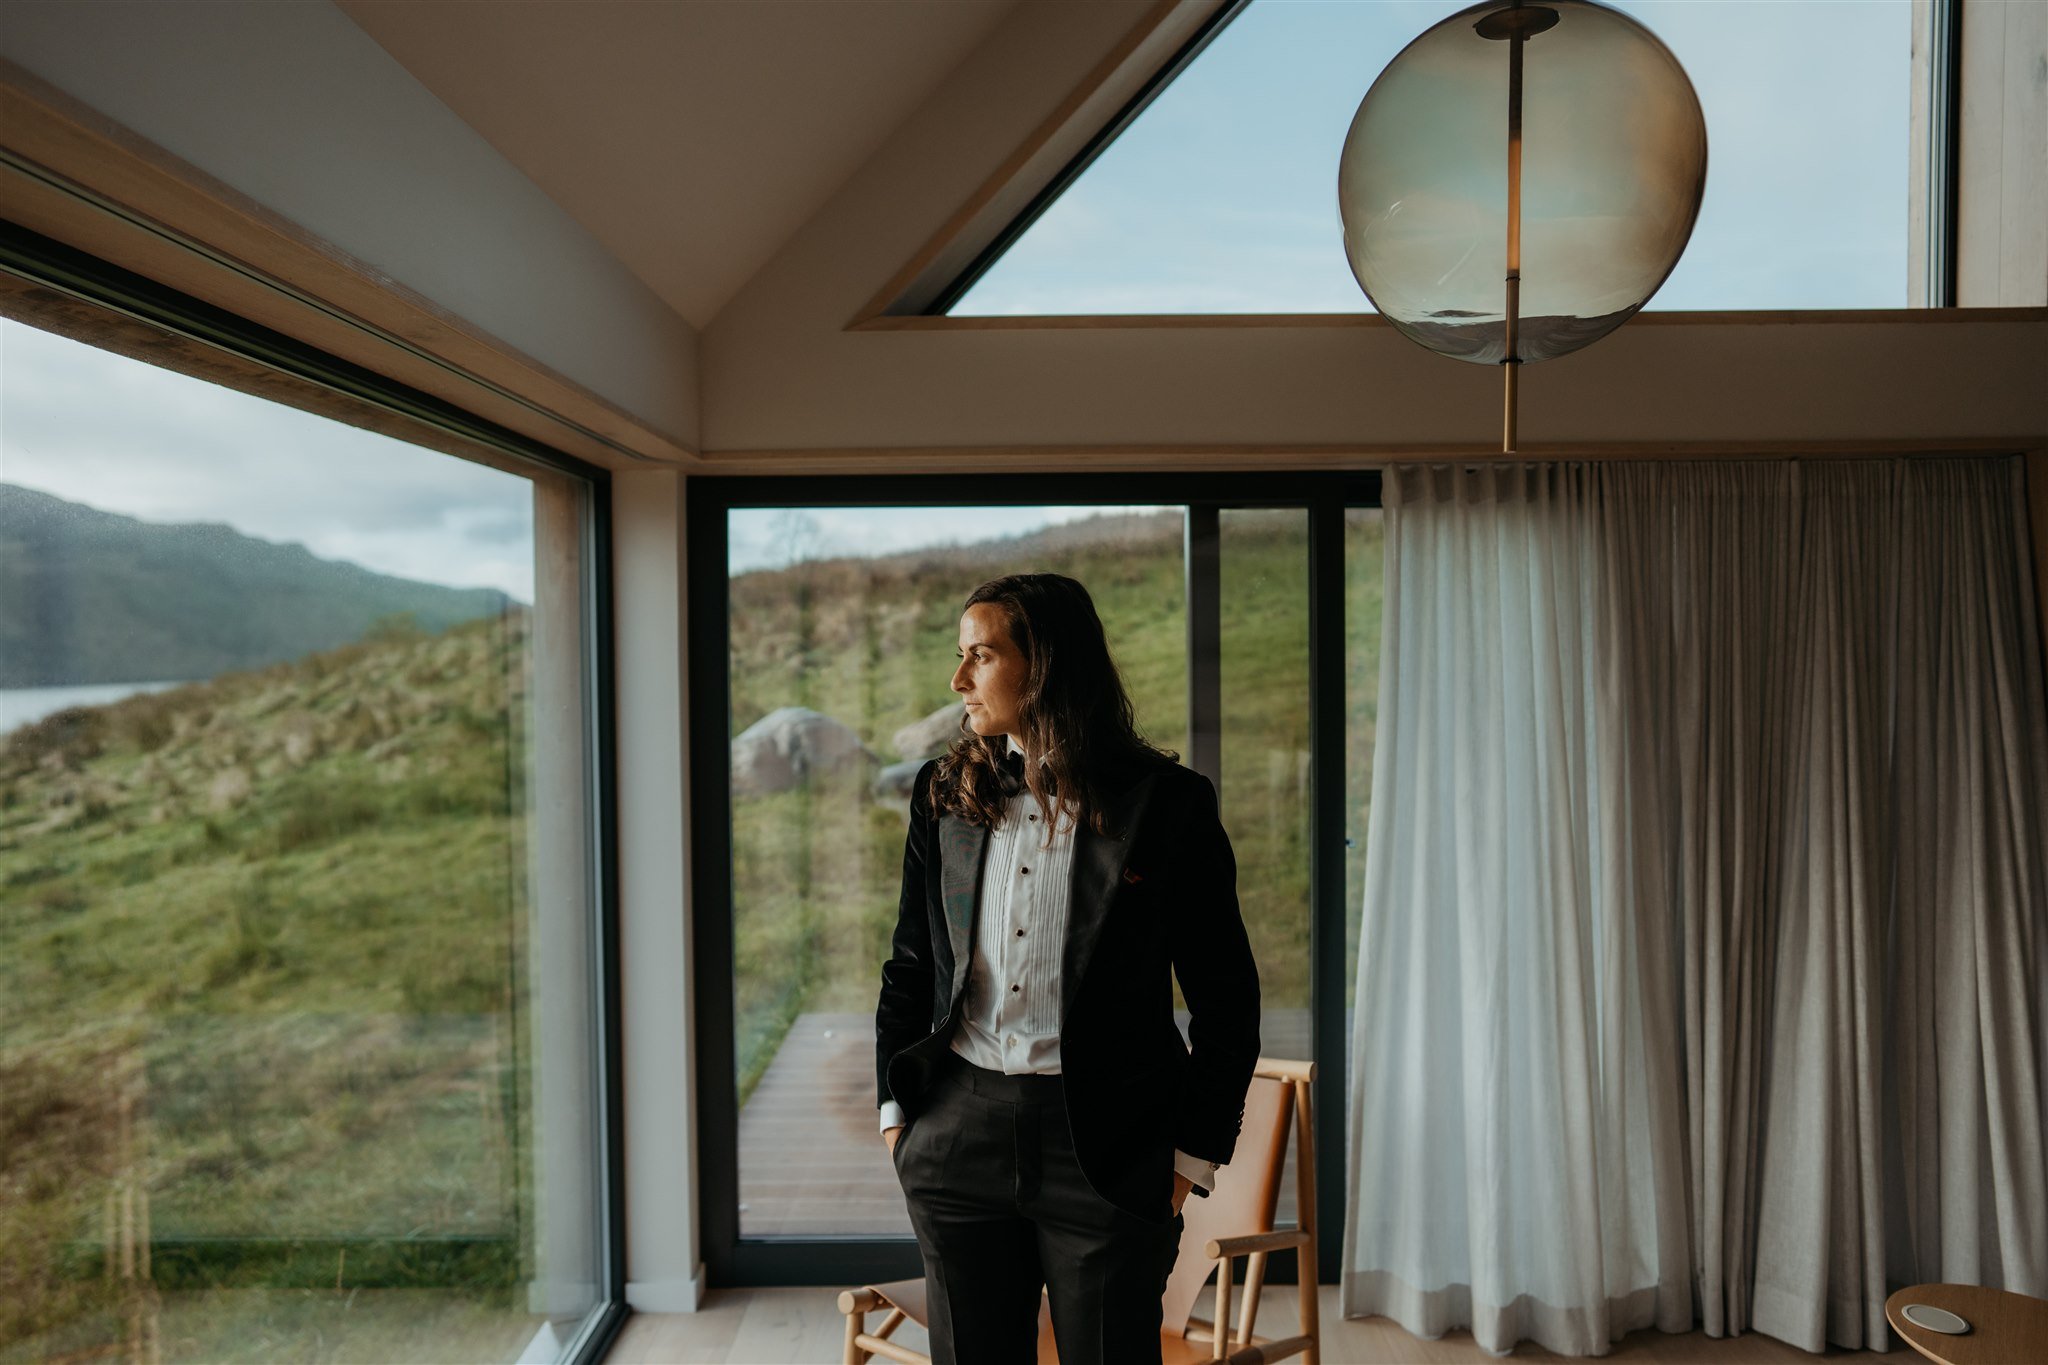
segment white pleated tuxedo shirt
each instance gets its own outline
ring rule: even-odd
[[[979,889],[979,907],[960,1018],[949,1044],[953,1050],[974,1066],[1006,1074],[1056,1074],[1061,1071],[1059,1038],[1062,962],[1070,898],[1075,826],[1072,816],[1060,811],[1048,846],[1045,821],[1028,789],[1013,794],[1002,826],[991,831]],[[1205,1191],[1213,1187],[1215,1165],[1176,1149],[1175,1169]],[[880,1106],[881,1130],[906,1122],[901,1105],[891,1099]],[[1009,752],[1022,752],[1011,738]]]

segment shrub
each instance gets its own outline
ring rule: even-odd
[[[426,633],[419,624],[416,612],[403,611],[378,617],[363,635],[363,641],[378,643],[411,642],[425,637]]]
[[[385,802],[372,787],[356,779],[302,775],[283,783],[271,803],[275,818],[270,841],[272,851],[281,854],[335,840],[383,821],[388,813]]]
[[[113,1287],[96,1276],[88,1278],[74,1274],[65,1254],[82,1227],[86,1227],[108,1181],[122,1165],[117,1146],[116,1086],[109,1082],[114,1056],[26,1052],[0,1056],[0,1348],[95,1311],[116,1307]]]
[[[64,884],[46,888],[35,897],[36,904],[43,910],[54,913],[71,914],[82,912],[88,905],[88,898],[74,886]]]
[[[69,765],[73,766],[100,755],[104,749],[108,727],[104,709],[95,707],[68,707],[17,728],[6,736],[5,751],[10,761],[32,765],[51,755],[59,755]]]
[[[400,993],[404,1011],[413,1016],[490,1014],[505,1009],[508,988],[502,956],[486,954],[466,954],[452,961],[444,959],[409,962],[400,973]]]
[[[227,900],[228,914],[222,941],[201,958],[200,971],[208,987],[221,987],[259,970],[281,967],[285,958],[281,947],[282,915],[273,898],[268,874],[261,871],[238,884]]]
[[[127,699],[108,709],[109,727],[115,737],[133,746],[142,753],[154,752],[167,744],[174,734],[173,713],[175,707],[158,694],[144,693]]]

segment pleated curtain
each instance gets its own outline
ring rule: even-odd
[[[2044,952],[2048,952],[2048,728],[2018,460],[1891,460],[1401,467],[1387,473],[1382,670],[1351,1075],[1344,1313],[1388,1315],[1424,1337],[1465,1325],[1493,1351],[1529,1338],[1560,1352],[1596,1355],[1629,1329],[1763,1331],[1806,1349],[1887,1345],[1883,1299],[1900,1284],[1953,1279],[2048,1295],[2048,1181],[2043,1172]]]

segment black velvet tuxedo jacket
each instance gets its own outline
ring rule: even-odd
[[[1101,836],[1084,821],[1076,832],[1060,988],[1060,1057],[1073,1144],[1084,1175],[1103,1198],[1149,1221],[1170,1218],[1174,1149],[1223,1164],[1232,1156],[1259,1047],[1260,986],[1236,896],[1234,860],[1209,778],[1164,760],[1119,774]],[[879,1099],[899,1102],[914,1125],[935,1064],[949,1048],[966,989],[988,830],[935,810],[930,792],[937,760],[920,769],[913,791],[898,918],[876,1012]],[[1177,975],[1191,1019],[1186,1043],[1175,1025],[1171,974]]]

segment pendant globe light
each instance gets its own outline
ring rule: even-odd
[[[1643,307],[1676,265],[1690,236],[1704,191],[1708,144],[1698,97],[1677,58],[1640,22],[1593,0],[1486,0],[1427,29],[1394,58],[1367,92],[1352,121],[1339,165],[1339,202],[1350,268],[1375,307],[1407,337],[1436,352],[1471,363],[1502,364],[1505,377],[1503,450],[1514,451],[1519,365],[1566,355],[1606,335]]]

